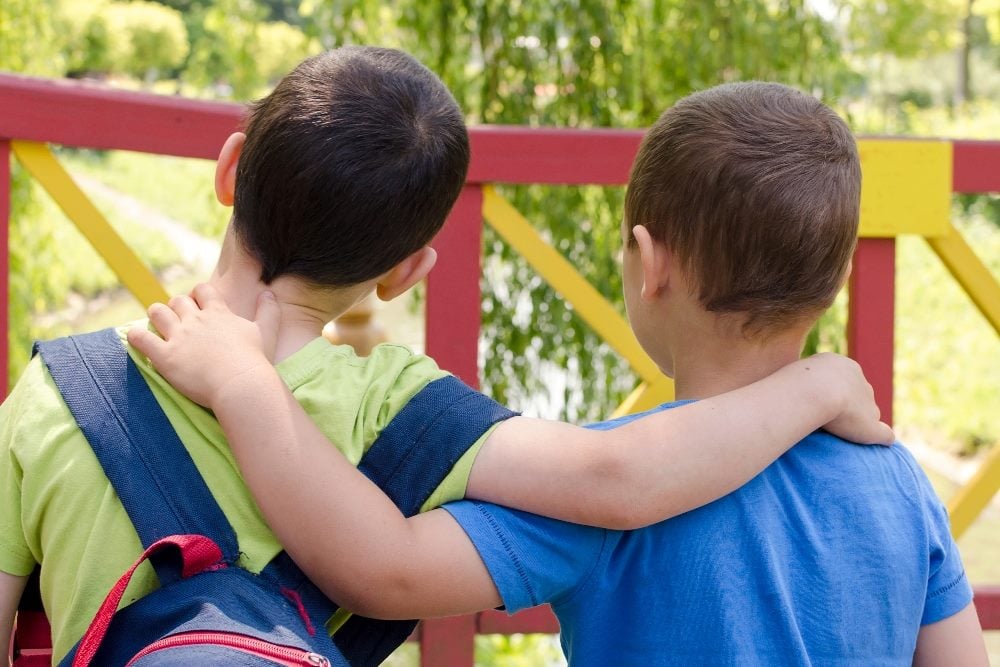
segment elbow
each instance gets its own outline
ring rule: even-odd
[[[590,487],[596,490],[591,498],[593,511],[592,521],[587,522],[605,528],[615,530],[636,530],[673,517],[685,511],[677,502],[676,491],[671,485],[665,485],[661,474],[650,474],[653,464],[630,454],[629,447],[612,447],[601,450],[594,472],[595,481]]]
[[[418,593],[418,582],[412,580],[412,574],[405,569],[366,567],[364,571],[341,577],[334,583],[348,585],[333,585],[323,586],[323,590],[341,607],[355,614],[379,620],[407,620],[415,617],[410,608]]]
[[[645,511],[640,500],[627,496],[619,500],[614,507],[605,508],[599,515],[599,526],[605,528],[613,530],[632,530],[643,528],[656,522],[657,518],[650,518],[649,513]]]
[[[591,466],[588,502],[590,508],[586,522],[604,528],[615,530],[631,530],[648,524],[642,523],[643,517],[641,510],[642,502],[641,494],[635,483],[637,475],[636,462],[627,455],[627,448],[615,447],[603,447],[598,449]]]

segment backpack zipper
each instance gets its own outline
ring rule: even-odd
[[[192,645],[211,645],[222,646],[267,659],[287,667],[329,667],[331,663],[326,657],[311,651],[273,644],[269,642],[233,633],[194,631],[173,635],[159,640],[144,648],[131,659],[126,667],[130,667],[138,660],[157,651]]]

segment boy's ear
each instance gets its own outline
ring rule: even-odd
[[[853,255],[852,258],[848,260],[847,266],[841,281],[840,287],[843,288],[848,283],[853,270]]]
[[[425,246],[412,254],[378,279],[376,291],[379,298],[384,301],[389,301],[405,292],[425,277],[435,265],[437,256],[435,250],[429,246]]]
[[[641,297],[646,300],[654,300],[659,297],[669,282],[669,267],[671,255],[664,245],[653,240],[647,229],[642,225],[633,226],[632,232],[637,244],[637,250],[639,254],[642,273],[642,280]]]
[[[229,136],[222,148],[217,163],[215,177],[215,190],[219,202],[225,206],[232,206],[234,201],[236,170],[246,136],[243,132],[236,132]]]

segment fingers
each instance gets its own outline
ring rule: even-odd
[[[139,352],[152,360],[158,357],[159,353],[166,343],[154,333],[141,326],[137,326],[130,329],[127,333],[127,339],[130,345],[139,351]]]
[[[146,310],[150,321],[156,329],[165,339],[169,339],[176,331],[180,323],[180,319],[176,311],[168,306],[161,303],[154,303]],[[171,298],[171,303],[175,300]]]
[[[184,295],[178,295],[171,298],[167,305],[175,312],[178,317],[182,319],[192,314],[197,313],[200,309],[197,303],[190,296]]]
[[[881,429],[881,434],[877,442],[882,445],[889,446],[893,445],[896,440],[895,434],[892,428],[887,424],[883,422],[879,422]]]
[[[281,318],[281,310],[273,293],[266,290],[258,295],[256,311],[254,321],[260,333],[264,352],[268,359],[273,362]]]
[[[199,283],[191,290],[191,296],[201,309],[206,310],[212,307],[220,306],[225,306],[225,302],[221,295],[216,288],[207,283]]]

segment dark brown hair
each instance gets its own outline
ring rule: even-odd
[[[702,306],[712,312],[746,314],[743,332],[749,337],[818,316],[834,299],[842,283],[855,245],[859,218],[861,172],[855,140],[843,120],[817,99],[777,83],[748,82],[722,85],[684,98],[662,115],[646,135],[632,170],[625,205],[626,225],[645,225],[654,239],[672,249],[691,281]]]
[[[395,50],[370,47],[345,47],[305,60],[280,82],[271,94],[250,107],[246,122],[246,140],[237,169],[233,223],[237,238],[261,266],[265,284],[284,274],[301,277],[319,286],[344,287],[379,276],[431,240],[443,224],[464,183],[469,161],[468,137],[462,114],[450,93],[434,74],[407,54]]]

